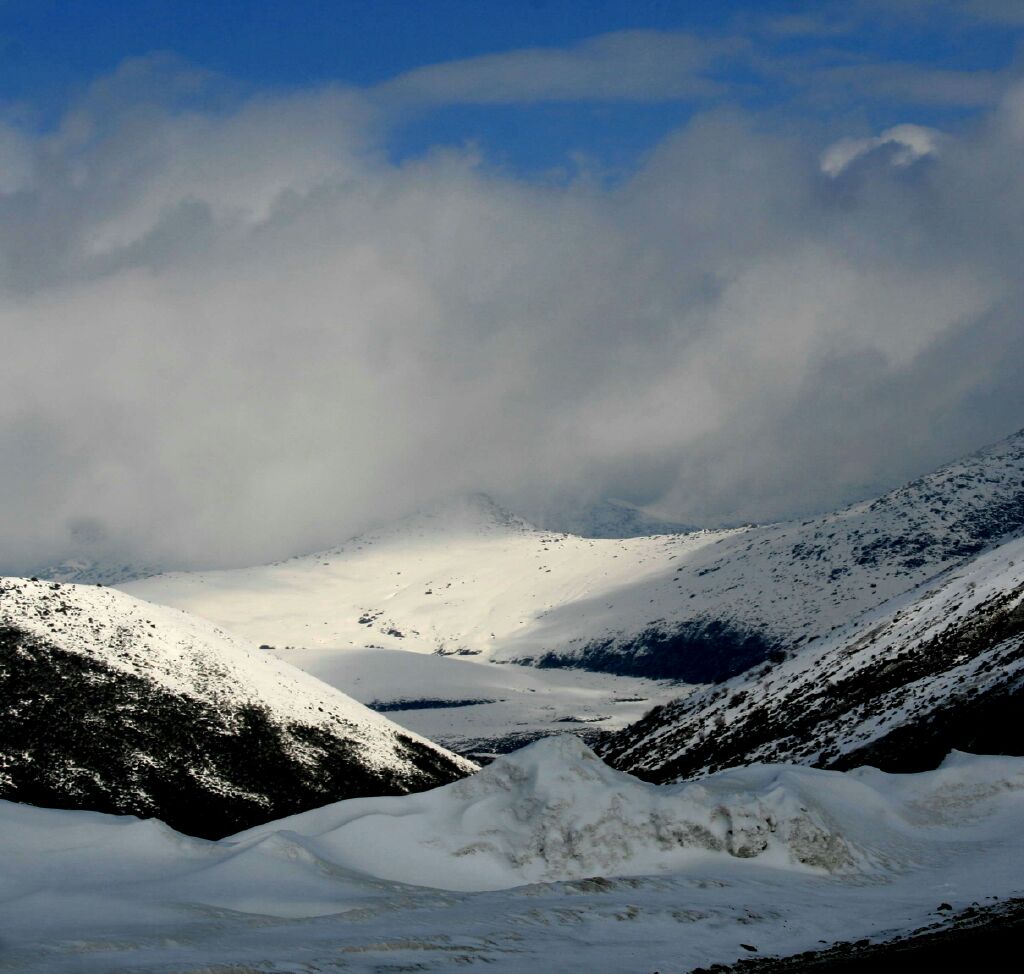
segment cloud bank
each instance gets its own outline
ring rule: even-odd
[[[22,571],[84,543],[121,557],[189,566],[251,563],[333,543],[364,526],[460,492],[485,490],[526,512],[563,498],[622,497],[694,524],[772,518],[829,506],[900,480],[1024,425],[1024,289],[1020,272],[1024,232],[1024,87],[1011,90],[987,117],[918,153],[890,133],[849,132],[859,148],[829,175],[820,166],[835,133],[766,130],[760,118],[737,110],[711,109],[665,139],[628,180],[608,187],[585,177],[558,186],[494,171],[470,149],[449,148],[397,165],[380,150],[380,110],[365,93],[336,89],[244,97],[221,81],[159,57],[129,64],[82,96],[55,131],[40,136],[0,127],[0,558],[3,571]]]

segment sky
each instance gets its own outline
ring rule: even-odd
[[[189,567],[253,563],[331,545],[368,525],[471,491],[485,491],[528,516],[614,496],[688,523],[712,525],[795,516],[872,495],[1024,426],[1024,167],[1023,3],[1013,0],[849,0],[845,2],[399,2],[0,2],[0,571],[18,572],[72,555]]]

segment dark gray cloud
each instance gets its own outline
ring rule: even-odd
[[[250,562],[326,545],[367,524],[463,491],[486,490],[521,508],[540,508],[555,498],[609,496],[645,503],[684,523],[760,519],[824,507],[900,480],[1023,425],[1024,299],[1019,264],[1024,245],[1024,88],[1011,89],[985,118],[908,156],[905,141],[862,129],[845,165],[822,168],[834,136],[809,128],[769,132],[760,118],[735,110],[710,110],[664,140],[632,177],[616,186],[535,183],[492,170],[469,150],[444,149],[397,166],[377,149],[382,122],[372,97],[341,89],[243,97],[211,77],[159,60],[160,83],[147,85],[149,63],[139,61],[82,98],[55,133],[33,137],[9,128],[0,132],[0,512],[2,568],[19,571],[85,543],[137,559],[194,565]]]

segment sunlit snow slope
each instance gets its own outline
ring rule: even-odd
[[[656,585],[681,555],[709,544],[718,536],[709,534],[622,539],[589,539],[540,531],[481,497],[472,497],[361,536],[337,548],[267,566],[232,571],[165,574],[122,586],[141,598],[186,608],[257,641],[277,647],[382,647],[429,653],[476,655],[502,660],[534,657],[583,633],[604,634],[610,621],[617,618],[615,595],[645,580]],[[561,614],[556,636],[548,636],[554,614]],[[590,601],[596,596],[607,596],[599,612]],[[640,624],[649,618],[648,607],[637,617]]]
[[[0,796],[34,804],[154,815],[196,835],[216,836],[281,815],[357,795],[409,792],[455,779],[475,768],[462,759],[403,729],[305,673],[183,611],[146,604],[113,589],[5,578],[0,579]]]
[[[938,771],[898,777],[867,769],[842,774],[781,765],[750,766],[683,786],[651,786],[607,768],[574,739],[551,739],[501,759],[474,777],[420,795],[341,802],[214,843],[189,839],[153,822],[0,803],[0,965],[24,974],[221,970],[444,971],[463,966],[510,972],[685,971],[750,955],[805,951],[834,940],[890,936],[939,919],[942,912],[1022,892],[1024,760],[954,755]]]
[[[480,498],[410,518],[318,554],[247,570],[161,575],[123,586],[142,598],[186,608],[261,643],[282,646],[341,648],[375,646],[425,652],[480,654],[488,659],[590,669],[698,683],[725,679],[797,645],[824,636],[863,613],[911,590],[1024,526],[1024,433],[874,500],[807,520],[725,531],[622,539],[588,539],[539,531]]]

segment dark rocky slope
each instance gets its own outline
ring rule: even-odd
[[[412,792],[452,781],[472,770],[474,766],[367,710],[335,690],[181,612],[148,605],[111,590],[7,579],[0,583],[0,798],[45,806],[153,816],[188,834],[212,838],[344,798]]]
[[[791,761],[840,770],[866,764],[898,772],[933,769],[951,749],[987,753],[1024,754],[1024,726],[1018,717],[1024,698],[1024,539],[1007,542],[947,575],[928,589],[796,653],[782,664],[762,667],[719,686],[699,689],[674,703],[655,710],[599,746],[600,753],[615,766],[655,781],[677,780],[752,761]]]

